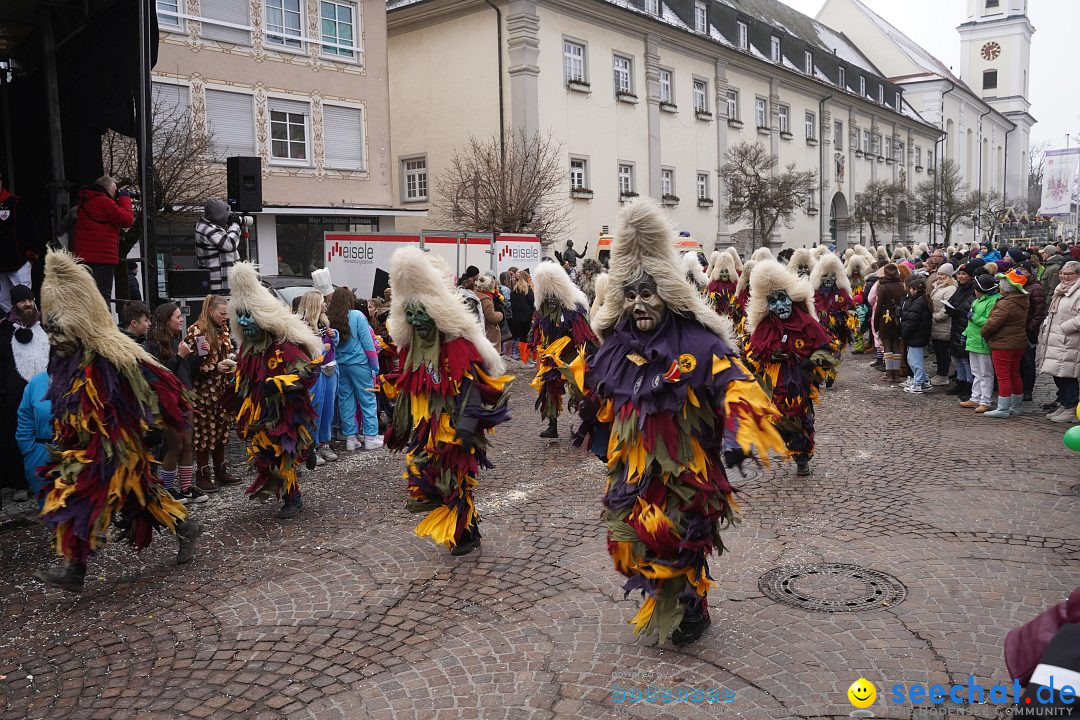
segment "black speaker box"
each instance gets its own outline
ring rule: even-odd
[[[239,213],[262,212],[262,188],[261,157],[233,156],[227,158],[227,201],[233,211]]]
[[[188,297],[194,297],[201,298],[210,293],[210,271],[203,269],[191,269],[187,270],[168,270],[168,295],[173,298]]]

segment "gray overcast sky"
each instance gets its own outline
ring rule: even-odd
[[[1067,133],[1073,134],[1071,144],[1075,145],[1080,131],[1080,95],[1074,89],[1070,68],[1073,61],[1069,60],[1080,39],[1080,0],[1029,0],[1029,17],[1036,30],[1032,40],[1030,83],[1031,114],[1038,120],[1032,131],[1032,144],[1048,140],[1052,147],[1064,147]],[[862,0],[865,4],[959,73],[960,39],[955,29],[964,19],[966,2],[962,0]],[[823,0],[783,0],[786,4],[813,18],[824,4]]]

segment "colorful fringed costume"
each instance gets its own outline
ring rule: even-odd
[[[111,315],[88,270],[63,251],[53,251],[46,258],[46,276],[42,286],[43,322],[53,346],[49,368],[50,384],[47,396],[52,406],[54,436],[51,462],[46,465],[42,519],[53,530],[55,550],[67,560],[64,566],[37,572],[35,577],[51,586],[81,592],[88,558],[107,542],[110,525],[115,522],[121,537],[138,550],[150,545],[155,530],[167,529],[180,537],[179,563],[190,562],[201,526],[187,519],[187,510],[154,480],[152,442],[147,435],[167,428],[181,433],[187,429],[186,415],[191,411],[179,380],[112,324]]]
[[[563,269],[554,263],[543,262],[534,270],[533,277],[535,303],[537,310],[533,323],[530,345],[535,349],[538,359],[536,373],[531,385],[538,393],[535,407],[550,425],[540,437],[557,437],[557,420],[562,410],[566,384],[559,367],[569,362],[583,350],[594,351],[598,341],[589,325],[588,314],[589,303],[586,297],[570,280]]]
[[[753,452],[767,463],[769,451],[783,453],[783,443],[775,429],[776,411],[732,348],[730,323],[717,315],[667,262],[672,254],[668,225],[655,203],[640,200],[626,208],[610,262],[613,269],[606,302],[593,323],[603,342],[596,354],[582,353],[564,370],[582,399],[577,443],[586,442],[608,465],[603,517],[608,530],[608,548],[617,571],[627,577],[625,592],[640,591],[646,599],[632,622],[636,632],[655,633],[678,644],[695,641],[710,623],[706,598],[712,583],[707,560],[712,551],[724,552],[719,530],[736,522],[737,505],[724,469],[724,456],[732,463]],[[658,310],[647,323],[642,318],[650,301]]]
[[[284,500],[278,518],[294,517],[303,508],[297,471],[299,463],[307,457],[313,446],[316,420],[310,393],[320,371],[322,341],[302,319],[287,310],[262,284],[255,266],[245,261],[234,265],[229,274],[230,289],[229,312],[234,331],[240,342],[234,387],[237,435],[247,442],[248,465],[255,468],[255,478],[245,493],[260,500],[271,496]]]
[[[450,549],[453,555],[464,555],[480,545],[479,518],[474,499],[480,467],[490,468],[488,433],[508,419],[507,388],[513,377],[504,374],[503,360],[484,334],[483,328],[442,278],[428,256],[414,247],[396,251],[390,262],[392,302],[388,328],[399,351],[399,372],[381,378],[386,396],[395,401],[394,415],[385,435],[385,446],[405,453],[405,473],[408,491],[407,510],[426,514],[414,532]]]
[[[866,300],[865,294],[866,276],[871,272],[872,266],[868,256],[868,252],[860,246],[847,262],[844,269],[850,288],[850,293],[855,305],[856,329],[853,339],[853,353],[862,354],[866,348],[865,333],[868,329],[869,323],[870,307]]]
[[[858,332],[858,321],[843,263],[836,255],[830,253],[822,256],[815,266],[810,277],[810,282],[814,292],[814,306],[819,321],[827,331],[831,339],[830,347],[836,358],[835,362],[828,370],[826,383],[829,387],[836,379],[844,351],[853,341]]]

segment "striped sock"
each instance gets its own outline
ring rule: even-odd
[[[179,483],[181,492],[186,492],[190,489],[193,482],[194,470],[194,465],[189,465],[187,466],[179,466],[178,470],[179,474]]]
[[[176,489],[177,469],[167,470],[162,467],[159,471],[159,476],[165,488],[170,491],[175,491]]]

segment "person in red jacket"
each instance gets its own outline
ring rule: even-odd
[[[119,248],[121,231],[134,225],[134,216],[130,194],[127,188],[118,192],[115,180],[106,175],[79,190],[77,217],[74,230],[73,252],[90,267],[97,287],[107,302],[111,299],[115,269],[119,261]]]

